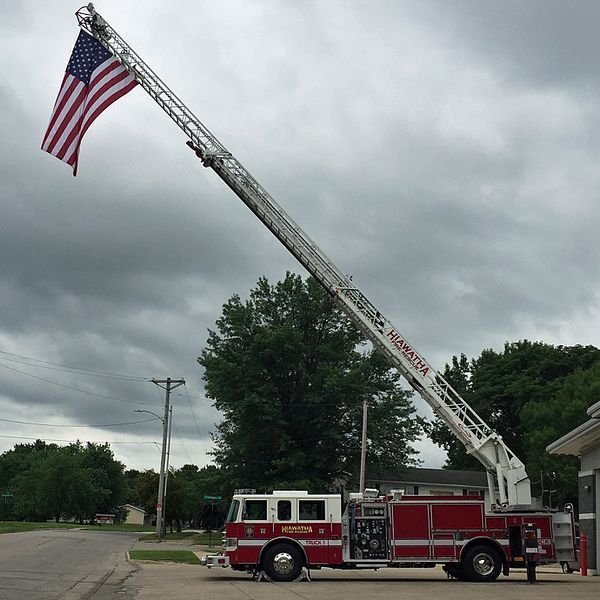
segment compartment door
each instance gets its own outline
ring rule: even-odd
[[[431,547],[429,535],[429,514],[428,505],[423,503],[413,504],[401,502],[392,506],[392,559],[429,559],[431,555]]]

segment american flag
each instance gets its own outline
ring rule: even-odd
[[[92,122],[112,103],[135,87],[137,83],[115,56],[94,37],[83,30],[81,30],[68,64],[42,145],[43,150],[72,166],[74,177],[77,173],[78,159],[81,140]]]

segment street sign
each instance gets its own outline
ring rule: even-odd
[[[1,492],[0,495],[0,497],[6,497],[4,498],[14,497],[14,494],[10,492]]]
[[[222,500],[222,496],[212,495],[205,495],[203,498],[204,500],[209,501],[215,501]]]

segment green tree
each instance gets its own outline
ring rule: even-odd
[[[201,499],[200,499],[194,479],[188,477],[186,471],[172,469],[169,474],[167,490],[166,511],[166,523],[172,531],[175,526],[178,532],[190,522],[199,511]]]
[[[106,490],[107,494],[95,506],[95,512],[106,513],[113,513],[125,500],[127,489],[127,484],[124,474],[125,465],[114,458],[114,454],[108,443],[97,443],[87,442],[84,447],[80,442],[72,446],[74,452],[81,455],[82,466],[93,470],[96,479],[95,483],[96,487]]]
[[[11,450],[5,452],[0,455],[0,490],[9,489],[16,476],[25,472],[36,462],[45,456],[49,452],[56,451],[59,447],[55,444],[48,444],[41,440],[37,440],[31,444],[18,444]]]
[[[482,418],[501,435],[508,446],[525,464],[532,481],[534,493],[542,497],[541,480],[545,473],[544,489],[548,490],[553,476],[552,489],[557,489],[553,502],[573,501],[576,483],[575,471],[577,459],[546,455],[545,447],[586,419],[586,408],[595,398],[589,390],[599,389],[592,382],[598,382],[600,350],[592,346],[557,346],[524,340],[505,344],[504,351],[484,350],[480,356],[470,361],[463,355],[453,358],[451,365],[446,365],[444,376]],[[479,462],[472,456],[466,454],[463,444],[450,433],[444,423],[438,419],[433,428],[432,438],[448,452],[447,467],[459,469],[481,468]],[[544,501],[547,505],[550,499],[546,492]]]
[[[411,393],[402,389],[399,375],[385,364],[381,357],[368,349],[361,335],[314,279],[288,273],[284,280],[272,285],[262,277],[245,303],[236,294],[226,303],[199,359],[203,367],[207,394],[224,416],[215,433],[215,459],[230,487],[254,487],[261,489],[294,485],[316,490],[326,489],[341,472],[356,474],[359,454],[362,402],[366,397],[371,408],[369,436],[369,468],[398,468],[418,464],[411,444],[423,431],[424,421],[417,416],[409,400]]]
[[[588,419],[586,410],[600,398],[600,361],[589,368],[579,368],[563,379],[558,390],[546,399],[526,405],[523,409],[523,421],[530,425],[525,436],[525,448],[530,476],[536,481],[536,489],[540,489],[543,480],[545,493],[544,498],[546,504],[550,503],[549,491],[555,489],[554,502],[576,502],[578,492],[577,473],[579,469],[579,458],[553,455],[539,451]]]
[[[94,512],[97,505],[108,495],[108,491],[98,485],[98,475],[93,469],[84,466],[81,455],[72,453],[71,448],[60,448],[48,453],[35,463],[25,472],[13,479],[15,492],[15,510],[31,518],[50,516],[58,522],[62,518],[74,518],[81,520]]]
[[[14,511],[18,518],[44,520],[50,516],[58,519],[62,517],[82,519],[92,518],[96,512],[113,512],[124,499],[126,487],[122,463],[116,461],[108,444],[89,443],[85,445],[79,442],[62,447],[37,440],[34,444],[18,444],[15,448],[0,455],[0,487],[15,492]]]
[[[125,478],[128,490],[126,497],[127,502],[144,509],[148,515],[156,515],[156,509],[159,480],[159,474],[152,470],[139,471],[133,469],[125,471]]]

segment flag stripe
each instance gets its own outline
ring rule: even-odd
[[[108,80],[105,78],[99,81],[98,84],[91,93],[88,93],[86,104],[86,114],[95,107],[98,103],[102,103],[106,97],[110,97],[114,92],[118,92],[123,87],[124,87],[131,78],[127,72],[122,71],[113,74],[113,76]],[[125,78],[128,80],[124,82]]]
[[[53,154],[61,160],[64,160],[68,153],[74,141],[79,137],[81,128],[81,116],[85,110],[83,104],[79,109],[77,115],[69,122],[68,126],[64,131],[61,137],[61,143],[57,150]]]
[[[48,128],[42,142],[42,149],[72,166],[74,176],[77,171],[78,158],[81,142],[86,131],[94,121],[107,107],[136,86],[137,82],[116,57],[95,38],[82,29],[72,54],[55,103]]]
[[[113,93],[99,106],[92,112],[86,112],[86,116],[84,119],[84,123],[79,137],[78,144],[74,151],[74,154],[78,154],[79,148],[78,148],[84,135],[89,127],[100,114],[111,104],[130,91],[137,85],[137,81],[133,80],[128,82],[120,89]]]
[[[98,116],[111,104],[134,88],[137,82],[133,81],[134,82],[127,82],[121,89],[111,92],[111,95],[100,104],[93,107],[87,112],[82,129],[81,138],[83,136],[89,127]]]
[[[101,76],[112,72],[113,76],[122,74],[126,77],[128,73],[123,69],[116,59],[109,59],[94,70],[91,76],[84,105],[81,113],[78,117],[79,128],[68,137],[68,145],[63,146],[59,158],[72,165],[75,159],[72,155],[78,152],[81,140],[87,128],[82,126],[88,112],[88,108],[93,100],[97,86],[103,82],[107,78]],[[117,67],[121,67],[118,71],[114,72]],[[111,63],[107,67],[105,63]],[[110,101],[106,106],[110,106]],[[110,87],[110,80],[108,84]]]
[[[77,122],[80,117],[85,99],[85,86],[79,81],[78,85],[68,102],[63,108],[60,114],[60,120],[57,121],[55,130],[52,135],[47,151],[54,155],[58,152],[69,132],[72,128],[77,126]]]
[[[59,157],[60,152],[73,129],[78,128],[78,123],[83,109],[83,105],[85,101],[85,91],[83,88],[80,94],[72,100],[73,102],[64,116],[52,139],[48,149],[49,152]]]
[[[95,115],[92,119],[92,121],[113,102],[126,93],[137,83],[126,73],[122,73],[118,75],[119,81],[115,83],[111,82],[107,83],[94,94],[92,98],[88,97],[83,118],[82,129],[84,133],[89,126],[88,122],[91,114]],[[127,91],[121,92],[125,89]]]
[[[67,93],[66,80],[71,76],[67,73],[65,73],[53,110],[50,122],[42,143],[42,148],[44,148],[47,139],[58,117],[58,111],[57,109],[60,103],[62,103],[64,97]]]
[[[92,90],[97,84],[98,86],[98,81],[104,78],[111,72],[115,70],[123,70],[122,66],[117,59],[113,57],[100,65],[92,72],[88,86]]]
[[[49,139],[53,139],[67,112],[79,93],[84,92],[84,84],[69,74],[64,81],[64,86],[59,95],[50,123],[42,148],[47,151],[51,152],[48,141]]]
[[[94,92],[89,92],[86,101],[81,118],[81,128],[77,137],[71,138],[69,147],[65,149],[63,156],[68,157],[64,160],[72,165],[74,160],[73,154],[78,154],[81,141],[85,133],[94,120],[111,104],[138,84],[129,73],[116,61],[116,64],[105,68],[99,67],[94,73],[90,81],[90,91],[93,87]],[[117,71],[114,67],[120,67]]]

